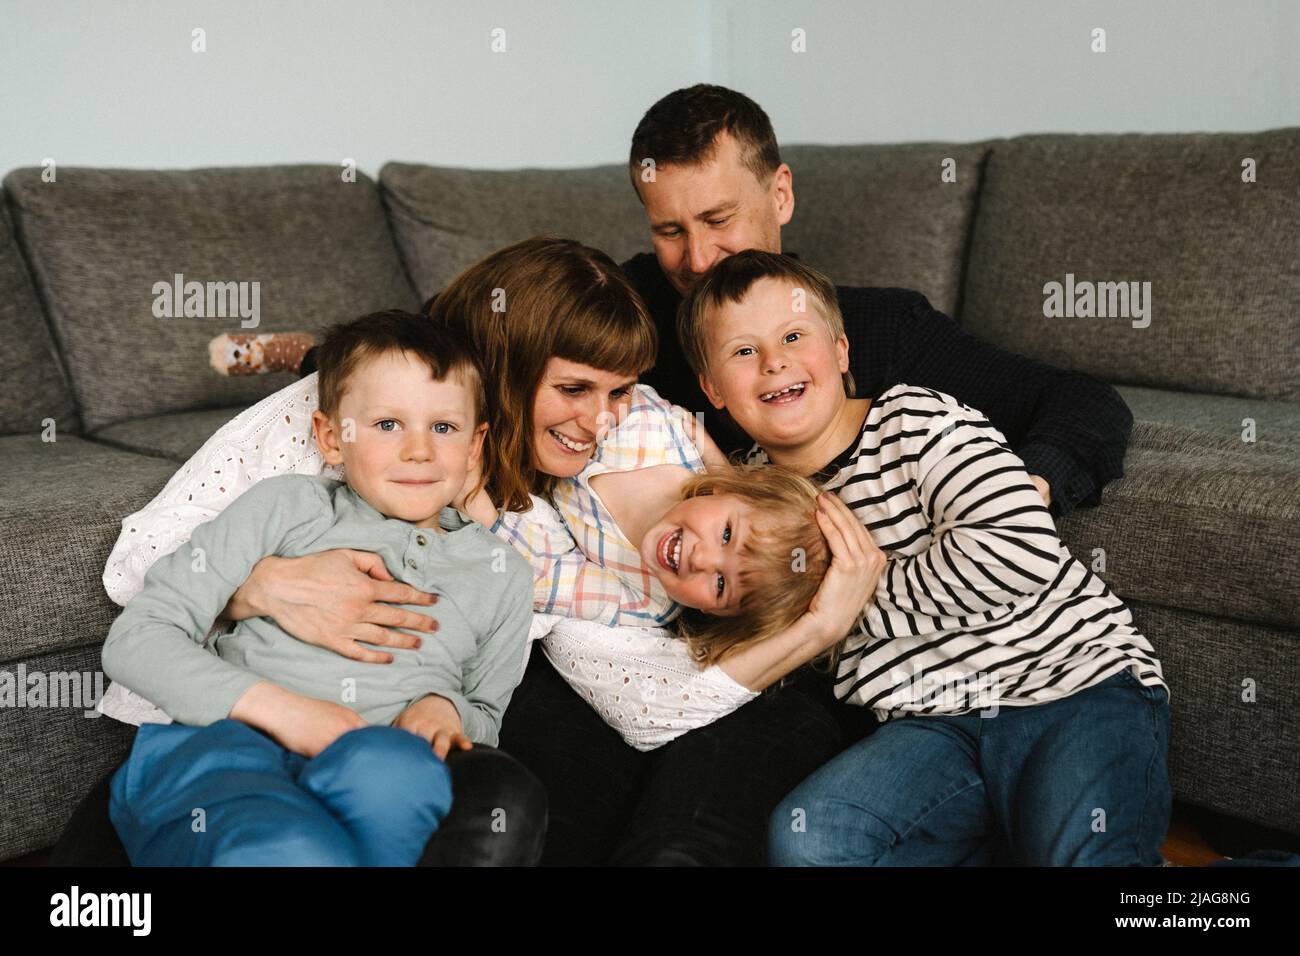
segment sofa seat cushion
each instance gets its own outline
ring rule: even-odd
[[[1168,607],[1293,628],[1300,624],[1300,605],[1295,596],[1300,576],[1300,468],[1300,446],[1281,442],[1243,443],[1238,435],[1217,435],[1182,425],[1137,421],[1125,463],[1125,477],[1108,485],[1099,508],[1077,510],[1060,524],[1061,536],[1079,560],[1098,571],[1120,597]],[[1104,572],[1096,561],[1104,556]]]
[[[97,430],[90,436],[94,441],[132,452],[183,462],[189,459],[211,435],[243,411],[243,406],[163,415],[117,423]]]
[[[104,566],[126,516],[140,509],[161,489],[176,469],[173,462],[126,452],[72,436],[59,435],[55,442],[43,442],[38,435],[0,436],[0,591],[6,598],[0,605],[0,660],[12,660],[102,641],[117,611],[101,584]]]
[[[419,307],[398,255],[374,182],[363,176],[344,182],[337,166],[285,166],[172,171],[59,168],[57,183],[44,183],[37,169],[15,170],[4,179],[15,209],[19,235],[61,343],[86,432],[120,421],[174,412],[250,404],[283,386],[278,376],[221,377],[210,369],[207,342],[224,332],[316,331],[374,310]]]
[[[1300,403],[1206,395],[1132,386],[1116,386],[1128,405],[1137,423],[1174,426],[1244,445],[1249,423],[1253,423],[1255,440],[1270,444],[1300,446]],[[1143,430],[1143,434],[1158,433],[1157,430]]]

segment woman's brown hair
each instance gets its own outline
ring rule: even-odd
[[[488,494],[497,508],[525,512],[531,508],[529,494],[548,495],[555,479],[538,471],[533,448],[533,402],[548,361],[554,356],[606,371],[636,377],[654,364],[658,346],[656,327],[640,297],[615,262],[602,252],[573,240],[548,235],[530,238],[498,250],[459,274],[430,305],[430,317],[458,328],[477,353],[487,392],[489,429],[484,443],[482,469]]]

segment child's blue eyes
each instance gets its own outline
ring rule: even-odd
[[[717,593],[720,598],[725,590],[725,578],[720,574],[717,579]],[[727,524],[722,535],[723,543],[726,544],[730,542],[732,535],[730,524]]]
[[[391,433],[399,423],[395,420],[389,419],[381,420],[376,423],[380,431]],[[446,422],[438,422],[433,425],[432,428],[436,434],[449,434],[454,428],[453,424]],[[395,426],[390,428],[386,426]]]

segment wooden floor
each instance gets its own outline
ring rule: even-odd
[[[1217,860],[1225,859],[1224,855],[1214,851],[1197,830],[1190,824],[1175,818],[1172,823],[1160,852],[1171,865],[1185,867],[1205,866]]]

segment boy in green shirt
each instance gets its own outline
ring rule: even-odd
[[[450,778],[443,760],[449,748],[496,743],[501,717],[522,672],[531,613],[532,572],[525,560],[451,506],[478,460],[486,428],[483,383],[467,345],[422,315],[385,311],[333,328],[320,350],[320,409],[314,414],[315,438],[326,465],[342,466],[347,481],[289,473],[261,480],[193,534],[190,543],[153,564],[142,591],[115,621],[102,651],[105,673],[155,703],[178,722],[142,725],[129,759],[112,780],[110,815],[135,865],[413,865],[450,807]],[[412,649],[392,648],[393,663],[377,668],[295,640],[267,617],[246,619],[205,646],[203,637],[257,561],[269,555],[294,557],[335,548],[375,551],[402,581],[438,595],[438,632]]]

